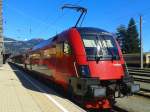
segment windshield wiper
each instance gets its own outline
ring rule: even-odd
[[[100,48],[101,46],[99,43],[99,41],[102,42],[100,41],[98,36],[96,36],[96,43],[97,47],[95,48],[97,48],[96,52],[95,59],[97,63],[99,62],[102,57],[103,59],[103,56],[99,56],[99,51],[100,53],[101,48],[98,49],[98,45]]]
[[[108,45],[106,39],[102,36],[101,36],[104,41],[105,41],[106,45],[106,47],[108,51],[111,55],[112,56],[112,60],[116,59],[116,57],[108,47]]]

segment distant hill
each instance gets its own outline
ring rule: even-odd
[[[4,45],[6,54],[7,53],[16,54],[20,54],[26,52],[27,49],[29,49],[43,41],[45,40],[43,39],[33,39],[26,41],[19,41],[11,38],[7,38],[5,36],[4,40],[5,42]]]

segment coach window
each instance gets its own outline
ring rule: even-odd
[[[68,42],[64,42],[63,47],[63,52],[66,54],[71,54],[71,48]]]
[[[40,58],[40,54],[33,54],[30,56],[34,59],[39,59]]]
[[[57,43],[56,46],[56,57],[62,57],[63,55],[63,43],[61,42],[59,43]]]
[[[49,58],[50,56],[50,49],[47,49],[43,51],[43,54],[44,58]]]

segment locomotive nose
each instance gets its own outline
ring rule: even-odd
[[[112,80],[121,79],[121,78],[124,74],[124,72],[121,64],[119,63],[121,62],[111,61],[102,61],[98,63],[97,63],[93,61],[91,61],[87,62],[89,63],[89,67],[91,75],[91,77],[97,77],[101,80]]]

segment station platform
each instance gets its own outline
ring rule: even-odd
[[[0,68],[0,112],[85,112],[85,110],[84,110],[69,100],[60,96],[54,91],[44,85],[38,81],[34,79],[14,66],[12,65],[6,64],[1,67]]]

